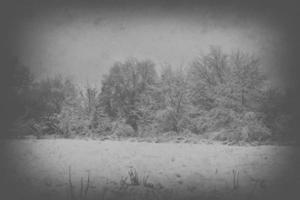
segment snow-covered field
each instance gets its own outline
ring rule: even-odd
[[[3,148],[2,155],[1,173],[2,195],[9,199],[60,199],[71,199],[71,189],[75,199],[101,199],[211,199],[217,198],[244,199],[278,197],[289,188],[299,186],[299,177],[297,172],[300,168],[298,147],[280,146],[231,146],[219,144],[197,144],[155,143],[120,141],[103,141],[71,139],[26,139],[22,140],[4,140],[0,142]],[[133,186],[128,174],[129,170],[136,171],[140,184]],[[82,191],[80,196],[81,184]]]

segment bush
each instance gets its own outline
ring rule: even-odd
[[[263,121],[258,113],[250,112],[246,112],[241,119],[232,126],[232,131],[236,133],[238,135],[239,139],[240,140],[249,142],[254,141],[262,141],[267,139],[271,137],[271,131],[263,122]]]
[[[140,125],[139,128],[139,136],[144,137],[150,136],[151,137],[156,136],[158,136],[156,135],[160,133],[158,129],[158,124],[156,123],[152,123],[150,124],[144,125]]]
[[[162,132],[177,131],[177,125],[176,114],[173,110],[172,108],[168,107],[167,108],[163,110],[159,110],[156,114],[156,118],[155,116],[157,122],[159,131]]]
[[[191,120],[192,123],[190,127],[191,127],[191,131],[198,134],[202,134],[206,132],[219,131],[217,130],[224,129],[232,129],[240,123],[240,118],[241,118],[240,114],[230,109],[221,108],[217,107],[212,109],[208,111],[202,111],[200,115],[201,116],[196,117]]]
[[[131,126],[123,122],[115,122],[115,126],[112,133],[117,136],[132,137],[137,136],[137,132],[135,131],[134,130]]]
[[[14,122],[13,127],[10,131],[12,137],[22,137],[26,136],[31,135],[39,136],[41,134],[42,130],[42,129],[41,125],[36,122],[35,120],[31,119],[27,120],[23,119],[19,119]]]
[[[247,125],[241,128],[241,139],[244,141],[249,141],[247,142],[254,141],[263,141],[269,138],[270,138],[270,130],[262,124],[256,124],[252,123],[252,124]]]
[[[285,114],[281,114],[275,117],[274,117],[273,121],[269,126],[272,131],[274,135],[274,136],[281,137],[287,135],[287,133],[291,131],[290,126],[291,128],[291,122],[292,120],[290,115]]]
[[[238,130],[234,129],[222,129],[220,130],[215,132],[211,132],[206,135],[207,138],[210,139],[220,141],[227,141],[236,142],[241,140],[241,134]]]
[[[255,141],[253,140],[261,141],[270,138],[271,134],[270,130],[263,122],[262,118],[259,113],[251,112],[242,113],[238,113],[230,109],[220,108],[219,107],[209,110],[211,111],[203,111],[199,117],[192,119],[193,125],[191,130],[195,133],[201,134],[205,133],[208,139],[227,141]]]
[[[77,135],[81,136],[91,134],[92,129],[91,122],[91,121],[87,115],[83,112],[83,108],[80,106],[79,102],[74,101],[72,102],[66,102],[63,104],[61,112],[57,114],[51,116],[50,121],[48,118],[48,126],[56,127],[54,128],[57,130],[52,130],[57,134],[59,134],[65,137],[73,137]]]
[[[98,122],[93,121],[92,123],[92,127],[94,131],[98,134],[103,135],[105,135],[111,132],[112,130],[112,121],[107,117],[103,117],[96,121]]]

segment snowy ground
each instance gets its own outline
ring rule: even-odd
[[[1,188],[6,199],[28,199],[71,199],[70,184],[72,184],[74,199],[80,199],[81,181],[83,190],[81,199],[195,199],[233,198],[244,199],[264,199],[278,197],[290,188],[299,186],[299,177],[297,172],[300,168],[298,147],[280,146],[231,146],[219,144],[197,144],[155,143],[120,141],[103,141],[71,139],[28,139],[24,140],[6,140],[0,141],[2,147],[4,147],[2,158],[4,164],[1,165]],[[128,173],[131,170],[136,170],[141,185],[131,185]],[[84,195],[89,174],[90,181],[86,195]],[[146,186],[141,182],[148,176]]]

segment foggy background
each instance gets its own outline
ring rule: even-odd
[[[299,69],[298,65],[299,49],[299,30],[296,20],[299,16],[297,3],[283,3],[271,1],[254,1],[248,2],[228,1],[224,3],[209,1],[200,2],[190,1],[118,1],[113,1],[100,1],[96,3],[77,1],[56,1],[46,2],[28,1],[24,2],[12,1],[1,1],[1,20],[2,28],[0,32],[1,46],[0,50],[1,64],[1,91],[3,91],[0,105],[2,113],[1,127],[5,130],[11,119],[10,112],[13,107],[11,103],[11,89],[13,73],[10,68],[12,57],[31,69],[37,79],[58,74],[72,77],[82,84],[89,82],[100,87],[100,79],[115,60],[121,61],[131,56],[139,58],[149,58],[156,62],[157,68],[166,63],[176,66],[180,65],[187,66],[191,58],[207,51],[209,45],[219,45],[227,52],[232,48],[242,48],[261,57],[262,66],[275,81],[281,85],[282,81],[288,85],[288,96],[287,100],[288,109],[292,110],[295,122],[293,127],[297,133],[298,125],[297,120],[300,115],[298,103],[300,99],[298,94],[299,88]]]
[[[100,87],[102,76],[106,74],[115,61],[123,61],[130,57],[153,60],[158,68],[169,63],[172,67],[187,66],[195,57],[208,52],[210,45],[218,45],[226,52],[237,49],[252,53],[261,58],[261,66],[277,84],[288,83],[288,92],[287,105],[293,113],[295,136],[298,132],[299,110],[299,83],[298,58],[299,30],[296,22],[299,17],[296,11],[298,7],[296,4],[252,1],[247,3],[230,2],[222,3],[217,2],[173,1],[148,2],[144,1],[114,1],[93,3],[80,1],[70,3],[66,1],[37,2],[29,1],[24,2],[10,1],[2,1],[1,6],[1,29],[0,33],[1,45],[0,49],[1,67],[1,99],[0,104],[1,114],[0,127],[3,134],[10,119],[10,114],[14,106],[10,100],[12,74],[10,70],[11,57],[15,58],[22,64],[30,68],[37,80],[59,74],[72,77],[79,83],[84,85],[88,83]],[[6,149],[2,145],[1,156],[6,156]]]
[[[114,62],[124,60],[130,57],[134,57],[138,59],[151,59],[156,63],[158,68],[163,65],[170,64],[176,67],[189,65],[193,58],[208,52],[210,45],[218,45],[226,52],[239,49],[253,54],[261,58],[261,65],[276,81],[280,75],[274,71],[281,65],[282,55],[287,51],[285,34],[280,26],[273,21],[270,11],[250,13],[235,9],[230,5],[213,6],[208,4],[160,3],[147,3],[143,4],[139,3],[115,4],[111,2],[92,6],[94,4],[78,4],[42,7],[24,15],[17,27],[17,39],[14,49],[15,55],[21,63],[30,68],[38,79],[58,74],[72,77],[81,83],[86,84],[86,82],[99,85],[102,76]]]

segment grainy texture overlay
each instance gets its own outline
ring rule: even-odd
[[[21,2],[11,1],[1,3],[1,53],[1,83],[0,114],[1,135],[0,199],[68,199],[73,200],[108,199],[296,199],[299,186],[299,108],[298,49],[297,4],[270,2],[229,2],[165,1],[100,1],[96,2],[78,1]]]

